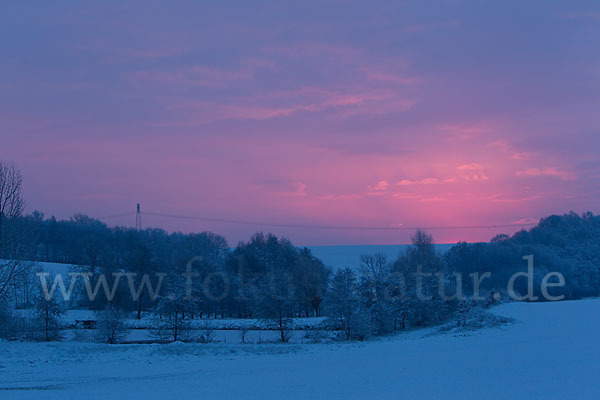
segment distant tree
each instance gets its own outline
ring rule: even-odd
[[[162,340],[177,341],[184,341],[192,339],[191,327],[189,321],[186,317],[186,311],[190,314],[190,310],[193,305],[188,297],[186,293],[186,282],[180,275],[170,274],[168,281],[169,285],[164,295],[159,296],[157,304],[154,311],[158,318],[155,320],[157,325],[154,330],[154,334]]]
[[[447,289],[451,292],[454,286],[450,283],[448,288],[445,287],[448,282],[444,261],[441,255],[435,250],[433,238],[423,230],[419,230],[412,236],[412,243],[398,258],[393,266],[394,275],[402,276],[402,295],[397,299],[396,308],[401,314],[402,325],[409,321],[413,326],[434,324],[441,322],[452,314],[456,302],[444,299],[441,292]]]
[[[366,334],[367,316],[361,304],[358,280],[355,272],[351,268],[346,268],[337,271],[333,277],[325,299],[325,309],[326,315],[334,321],[342,329],[347,340],[355,338],[363,338]]]
[[[257,233],[246,243],[240,243],[232,253],[226,258],[224,272],[230,277],[231,291],[227,301],[228,307],[237,308],[239,316],[264,318],[276,323],[279,327],[282,340],[286,340],[288,320],[293,316],[310,314],[311,308],[316,313],[320,313],[321,301],[327,285],[328,269],[306,249],[297,249],[286,239],[270,234]]]
[[[395,318],[394,298],[391,296],[392,292],[388,289],[392,283],[391,266],[385,254],[379,253],[369,255],[361,255],[361,275],[360,284],[362,301],[363,305],[370,315],[372,331],[378,334],[383,334],[393,330]]]
[[[22,215],[24,208],[24,201],[22,195],[22,179],[20,171],[14,165],[10,165],[4,162],[0,161],[0,252],[9,238],[10,226],[16,219]]]
[[[298,310],[298,316],[302,316],[309,317],[311,313],[317,317],[321,315],[321,306],[328,284],[329,277],[331,272],[321,261],[312,255],[311,251],[307,247],[299,250],[297,259],[293,267],[293,271],[294,281],[296,285],[296,298]]]
[[[27,239],[21,229],[20,236],[17,225],[24,209],[24,201],[22,195],[22,179],[20,171],[13,165],[0,161],[0,256],[11,260],[0,262],[0,300],[5,294],[7,289],[14,279],[20,274],[26,272],[26,267],[23,263],[19,262],[24,252],[24,245]]]
[[[125,316],[123,312],[111,303],[108,303],[103,310],[99,310],[95,312],[97,323],[96,331],[99,341],[110,344],[117,344],[123,339],[126,333],[126,329],[124,324]]]
[[[61,317],[65,312],[63,306],[53,299],[48,300],[42,295],[37,297],[35,302],[38,319],[42,324],[43,328],[45,341],[56,340],[61,337],[60,333],[61,325]]]
[[[509,279],[514,274],[525,270],[524,256],[534,255],[534,294],[540,301],[544,300],[540,288],[543,277],[550,271],[562,273],[566,283],[563,287],[552,288],[553,296],[564,295],[568,300],[591,296],[597,296],[600,283],[600,217],[588,212],[581,215],[572,212],[563,215],[554,215],[541,219],[538,225],[528,230],[522,230],[512,235],[498,235],[488,243],[476,243],[472,244],[461,242],[449,250],[444,257],[449,272],[457,272],[462,274],[464,292],[468,295],[473,294],[473,282],[469,274],[491,273],[490,277],[482,281],[479,294],[484,297],[492,293],[502,295],[506,290]],[[527,292],[527,283],[525,279],[516,281],[515,290],[523,294]]]
[[[123,256],[124,262],[124,269],[135,274],[132,280],[136,289],[143,287],[142,284],[145,274],[149,277],[155,273],[157,269],[154,265],[151,255],[151,250],[144,239],[139,232],[134,231],[130,231],[127,238],[128,242],[127,250]],[[139,295],[137,299],[132,299],[137,309],[137,319],[140,320],[142,312],[149,301],[146,290],[140,290]]]
[[[281,343],[289,341],[289,333],[291,321],[288,317],[292,306],[295,292],[295,286],[291,274],[285,271],[274,271],[263,278],[263,280],[254,288],[253,301],[256,316],[266,320],[275,322],[279,331]]]

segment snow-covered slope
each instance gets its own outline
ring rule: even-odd
[[[356,269],[361,265],[360,256],[366,254],[381,253],[387,255],[390,261],[396,260],[401,252],[402,252],[410,245],[340,245],[338,246],[309,246],[309,248],[315,256],[322,260],[324,264],[335,269],[348,267]],[[451,248],[454,244],[436,244],[435,247],[440,252],[445,252]]]
[[[35,269],[40,271],[49,273],[52,275],[61,275],[67,277],[69,272],[77,266],[71,264],[57,263],[46,262],[32,261],[19,261],[22,263]],[[5,263],[13,262],[14,261],[0,259],[0,264]]]
[[[494,312],[516,319],[515,324],[459,335],[445,334],[424,336],[424,331],[416,331],[374,342],[358,344],[292,346],[284,345],[253,346],[235,345],[130,345],[116,346],[69,343],[43,344],[21,343],[0,343],[0,399],[59,399],[70,398],[103,399],[161,399],[184,398],[227,399],[538,399],[600,399],[598,379],[600,354],[600,300],[581,301],[537,304],[514,303],[497,307]]]

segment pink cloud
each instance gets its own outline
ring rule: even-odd
[[[157,126],[197,126],[220,120],[266,120],[274,118],[288,117],[301,112],[326,112],[342,118],[347,118],[358,115],[378,115],[408,111],[417,101],[402,97],[393,91],[377,90],[357,90],[345,92],[328,91],[315,88],[303,88],[296,91],[275,93],[242,99],[236,104],[222,104],[205,101],[183,102],[177,105],[168,105],[167,109],[181,111],[184,115],[171,122],[161,123]]]
[[[391,194],[392,197],[398,199],[403,199],[407,200],[408,199],[410,200],[419,198],[419,195],[415,193],[408,193],[400,192],[396,192]]]
[[[323,195],[316,197],[320,200],[331,200],[335,201],[344,200],[353,200],[357,199],[361,197],[359,194],[326,194],[328,195]]]
[[[422,202],[434,202],[447,201],[448,199],[448,198],[440,196],[433,196],[431,197],[424,197],[419,200]]]
[[[597,68],[594,35],[581,36],[581,29],[592,30],[598,12],[567,4],[556,8],[556,16],[569,15],[558,33],[551,15],[540,15],[539,33],[522,40],[516,35],[501,35],[507,23],[519,31],[527,30],[531,21],[485,11],[462,15],[465,29],[452,29],[461,22],[429,13],[427,4],[374,7],[366,2],[353,2],[351,7],[322,6],[316,13],[303,6],[275,15],[251,6],[234,13],[225,5],[211,5],[209,20],[199,24],[197,16],[208,9],[200,3],[186,8],[119,6],[111,19],[101,7],[83,6],[74,14],[49,1],[46,7],[33,9],[30,20],[43,27],[48,40],[32,43],[28,26],[20,19],[6,20],[8,30],[15,33],[15,45],[5,48],[3,94],[1,159],[17,162],[23,171],[29,207],[66,217],[79,210],[94,215],[117,214],[141,201],[145,210],[271,221],[307,220],[322,223],[383,225],[399,221],[408,225],[451,225],[517,221],[525,217],[597,207],[599,174],[597,122]],[[329,237],[311,232],[285,232],[300,240],[318,242],[406,241],[408,237],[350,233]],[[156,225],[176,230],[210,229],[229,235],[233,244],[260,227],[179,225],[183,222],[157,221]],[[476,55],[484,36],[498,39],[493,51]],[[469,239],[461,233],[447,233],[441,240]],[[470,236],[482,241],[494,236],[487,231]],[[475,24],[482,27],[481,36],[469,34]],[[565,79],[549,84],[556,75]],[[442,51],[430,51],[436,42]],[[52,30],[59,17],[61,28]],[[548,64],[548,54],[557,56]],[[166,19],[164,13],[178,12]]]
[[[380,180],[374,185],[372,185],[368,187],[368,191],[366,194],[369,196],[378,196],[387,195],[386,191],[389,187],[390,185],[388,181],[386,180]]]
[[[389,182],[385,180],[381,180],[374,186],[370,188],[373,190],[382,191],[386,190],[389,186]]]
[[[515,221],[510,222],[512,223],[511,224],[519,225],[530,224],[536,224],[539,222],[539,218],[528,217],[526,218],[519,219]]]
[[[442,183],[446,183],[447,179],[441,180],[437,178],[426,178],[424,179],[418,180],[414,180],[404,179],[397,182],[397,185],[401,186],[416,185],[429,185]]]
[[[537,168],[531,168],[524,170],[517,171],[516,175],[520,177],[537,177],[544,176],[557,177],[563,180],[575,180],[576,178],[574,175],[566,171],[562,171],[555,167],[548,168],[541,169]]]
[[[471,164],[466,164],[455,167],[461,174],[461,178],[465,180],[472,181],[484,181],[488,180],[488,176],[484,173],[482,165],[477,163],[469,163]]]
[[[481,164],[475,163],[469,163],[471,164],[467,164],[461,165],[456,167],[457,170],[462,171],[478,171],[483,169],[483,167]]]
[[[531,158],[531,154],[527,152],[517,152],[519,153],[514,153],[512,156],[513,159],[518,160],[526,160]]]
[[[290,187],[291,185],[291,190],[283,191],[278,191],[272,192],[273,194],[287,196],[307,196],[307,186],[305,183],[296,181],[297,182],[291,182]]]
[[[486,198],[492,202],[503,203],[519,203],[532,201],[544,198],[543,196],[538,194],[534,195],[520,197],[516,196],[512,197],[508,195],[500,194],[496,194]]]

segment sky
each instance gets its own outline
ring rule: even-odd
[[[4,2],[0,16],[0,160],[11,162],[22,170],[27,208],[65,219],[79,212],[100,218],[128,212],[132,215],[104,219],[108,224],[135,225],[135,203],[141,203],[143,225],[187,232],[209,230],[224,235],[232,245],[260,230],[283,234],[299,245],[356,244],[393,244],[409,242],[412,227],[510,225],[499,228],[430,230],[437,242],[485,241],[502,232],[510,233],[549,214],[600,210],[600,3],[595,1],[357,1],[115,1],[36,1]],[[156,216],[152,213],[242,221],[248,224]],[[318,229],[313,227],[379,227],[387,229]]]

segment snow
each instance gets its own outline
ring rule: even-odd
[[[368,399],[540,399],[595,399],[600,397],[600,386],[597,382],[600,347],[597,337],[600,326],[600,300],[536,304],[512,303],[497,307],[493,312],[517,320],[508,326],[457,334],[431,334],[433,330],[412,331],[392,337],[365,343],[294,345],[257,345],[189,344],[177,343],[169,345],[104,345],[88,343],[18,343],[0,342],[0,399],[124,398],[135,399],[203,398],[216,399]]]
[[[48,273],[52,275],[60,275],[66,278],[68,277],[68,273],[73,271],[78,268],[82,268],[79,266],[70,264],[58,263],[47,262],[31,261],[20,261],[23,263],[34,268]],[[5,263],[14,262],[13,260],[0,259],[0,264]]]
[[[325,265],[336,269],[348,267],[357,269],[361,266],[360,256],[366,254],[382,253],[387,255],[390,261],[396,260],[400,253],[406,249],[409,245],[331,245],[327,246],[307,246],[315,256],[319,258]],[[47,262],[27,261],[29,263],[52,275],[61,275],[66,278],[69,273],[83,266]],[[445,252],[451,248],[455,244],[436,244],[435,247],[439,252]],[[8,262],[8,260],[0,260],[0,262]]]
[[[357,269],[361,266],[360,256],[366,254],[382,253],[386,255],[390,261],[396,260],[401,252],[405,250],[410,245],[340,245],[336,246],[308,246],[314,256],[320,259],[327,266],[337,269],[348,267],[353,269]],[[451,248],[455,244],[435,244],[437,251],[444,252]]]
[[[250,329],[278,329],[278,322],[274,320],[254,319],[221,319],[203,318],[201,319],[187,320],[191,327],[198,328],[209,327],[213,329],[231,330]],[[143,312],[141,320],[133,319],[126,320],[125,324],[128,328],[135,329],[151,329],[158,325],[157,318],[151,314]],[[288,320],[290,329],[305,329],[317,327],[321,324],[325,323],[327,319],[323,317],[314,317],[310,318],[293,318]],[[95,319],[94,315],[89,319]]]
[[[314,332],[301,330],[287,331],[289,343],[301,344],[306,343],[311,343],[317,341],[332,341],[337,332],[333,331],[316,331]],[[245,334],[244,342],[248,344],[253,343],[276,343],[280,341],[280,332],[273,330],[247,330]],[[136,343],[152,341],[155,342],[160,339],[157,335],[155,330],[145,329],[129,329],[121,340],[126,343]],[[215,330],[211,332],[211,341],[215,343],[232,344],[242,344],[241,330],[233,329],[229,330]],[[62,331],[64,341],[90,342],[95,340],[95,335],[96,331],[91,329],[68,329]],[[205,330],[200,329],[195,332],[196,342],[199,336],[205,334]]]

